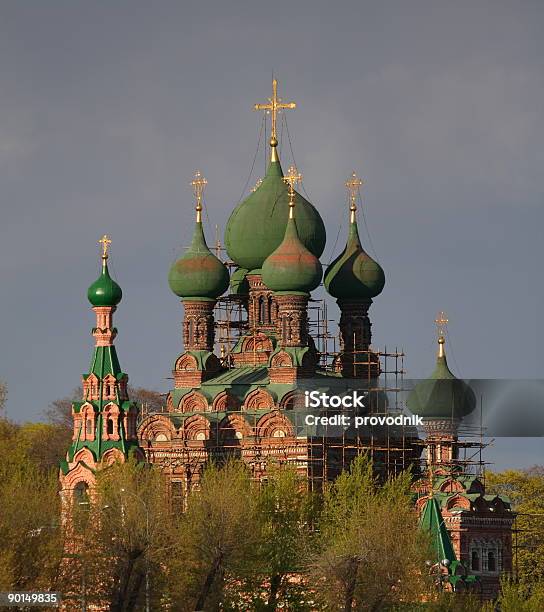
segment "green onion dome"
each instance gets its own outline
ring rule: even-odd
[[[295,292],[308,293],[318,287],[322,277],[322,267],[317,257],[305,247],[298,235],[297,224],[294,218],[290,217],[287,223],[283,240],[277,248],[265,261],[262,267],[262,280],[269,289],[279,292]],[[297,208],[297,219],[299,212]]]
[[[367,254],[363,248],[359,237],[357,225],[354,215],[352,215],[346,247],[342,253],[328,266],[324,279],[324,285],[329,294],[338,299],[346,299],[373,298],[380,294],[383,289],[385,282],[384,272],[380,265]]]
[[[107,306],[112,307],[118,305],[122,298],[122,291],[120,286],[110,277],[107,262],[107,255],[102,257],[102,271],[99,277],[89,288],[87,294],[88,300],[94,307]]]
[[[417,383],[407,399],[407,405],[411,412],[426,419],[448,419],[459,420],[473,412],[476,406],[476,397],[471,387],[462,380],[457,379],[450,370],[447,363],[444,347],[444,336],[438,338],[439,348],[435,369],[429,379]]]
[[[178,296],[185,299],[215,299],[225,292],[229,285],[229,275],[226,267],[209,249],[206,243],[201,221],[197,219],[191,244],[185,254],[171,265],[168,279],[171,290]]]
[[[270,162],[266,175],[259,187],[237,206],[231,214],[225,230],[225,244],[229,256],[239,267],[252,270],[261,268],[266,258],[278,248],[284,237],[288,215],[288,189],[283,179],[283,172],[278,158]],[[295,200],[300,241],[313,255],[319,258],[323,252],[326,240],[325,226],[316,208],[298,193],[295,193]]]

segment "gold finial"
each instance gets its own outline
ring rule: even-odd
[[[294,218],[295,196],[295,191],[294,187],[302,180],[302,175],[299,173],[294,165],[291,165],[288,170],[287,174],[283,177],[283,181],[289,186],[288,190],[289,200],[289,218],[292,219]]]
[[[193,181],[191,183],[196,200],[196,220],[198,223],[202,221],[202,196],[204,189],[207,184],[207,180],[202,175],[200,171],[196,171],[194,177]]]
[[[278,143],[277,136],[277,113],[284,109],[292,109],[296,108],[296,102],[282,103],[281,98],[277,98],[277,80],[273,78],[272,85],[272,97],[268,99],[270,103],[258,103],[254,105],[254,110],[264,110],[271,114],[271,135],[270,139],[271,153],[271,161],[278,161],[276,149]]]
[[[254,192],[261,186],[262,182],[263,182],[261,178],[259,178],[256,183],[254,187],[252,188],[252,192]]]
[[[357,209],[356,202],[357,196],[359,189],[364,183],[364,181],[358,178],[356,173],[354,171],[351,176],[345,184],[349,194],[350,204],[349,211],[350,209],[350,223],[355,223],[355,213]]]
[[[445,339],[446,327],[449,321],[447,317],[445,312],[440,311],[436,319],[435,318],[435,323],[437,326],[438,340],[439,348],[438,357],[444,357],[445,355],[444,349]]]
[[[97,242],[102,245],[102,260],[105,261],[108,259],[108,248],[112,241],[111,240],[107,235],[108,234],[104,234],[102,238]]]

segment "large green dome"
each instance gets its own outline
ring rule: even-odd
[[[448,419],[459,420],[473,412],[476,406],[476,397],[471,387],[462,380],[456,378],[449,369],[443,347],[445,338],[441,337],[439,341],[440,348],[435,369],[429,379],[417,383],[407,399],[407,405],[411,412],[426,419]]]
[[[287,224],[283,240],[276,250],[265,260],[262,269],[262,280],[269,289],[280,292],[299,292],[308,293],[313,290],[319,285],[322,275],[322,267],[317,257],[306,248],[299,238],[295,218],[289,218]]]
[[[324,284],[329,294],[338,299],[346,299],[373,298],[380,294],[383,289],[385,282],[384,272],[380,265],[368,255],[362,247],[358,232],[357,224],[354,219],[350,224],[347,243],[343,252],[328,266],[324,279]]]
[[[288,190],[283,180],[283,172],[279,161],[272,160],[269,165],[267,172],[260,186],[235,208],[228,221],[225,232],[225,244],[229,256],[239,267],[252,270],[261,268],[266,258],[274,252],[283,240],[288,216]],[[309,251],[319,258],[323,252],[326,240],[325,226],[316,208],[297,192],[295,198],[298,228],[300,240]]]
[[[102,272],[100,276],[89,288],[87,294],[88,300],[94,307],[107,306],[116,306],[122,300],[122,291],[119,285],[110,277],[107,262],[106,256],[103,260],[102,268]]]
[[[186,299],[215,299],[225,292],[229,284],[229,275],[226,267],[209,249],[206,243],[201,222],[197,220],[195,227],[191,244],[184,255],[172,264],[168,279],[171,290],[180,297]]]

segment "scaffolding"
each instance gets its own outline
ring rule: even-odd
[[[334,479],[358,454],[367,453],[373,461],[379,475],[385,476],[411,468],[416,476],[423,476],[426,471],[425,443],[414,426],[385,426],[358,432],[349,427],[339,430],[325,426],[310,432],[304,421],[307,411],[302,409],[296,393],[287,401],[260,411],[239,406],[217,414],[209,410],[205,414],[208,429],[199,443],[158,443],[147,449],[150,461],[184,467],[202,465],[213,455],[216,460],[237,455],[253,466],[255,475],[264,474],[266,462],[273,461],[289,464],[306,474],[313,486],[322,486],[323,482]],[[405,352],[397,348],[380,350],[355,350],[349,353],[349,366],[366,372],[366,376],[341,377],[338,365],[338,355],[343,348],[339,329],[333,332],[336,321],[329,318],[327,304],[324,299],[310,299],[308,306],[308,330],[313,342],[317,359],[317,377],[300,382],[307,387],[342,383],[352,389],[361,387],[368,395],[370,416],[385,416],[405,414]],[[242,338],[258,333],[258,329],[250,329],[248,319],[248,297],[231,293],[218,299],[214,310],[215,328],[215,347],[224,370],[234,372],[233,351]],[[485,478],[485,464],[482,460],[483,438],[482,429],[463,427],[454,441],[457,468],[481,478]],[[289,427],[278,429],[272,438],[260,434],[263,416],[274,411],[287,417]],[[265,369],[255,353],[253,365],[256,374],[255,383],[259,384],[258,371]],[[215,251],[218,257],[224,257],[224,250],[216,239]],[[228,260],[226,264],[231,275],[236,265]],[[378,375],[370,367],[378,363]],[[334,410],[320,414],[334,414]]]

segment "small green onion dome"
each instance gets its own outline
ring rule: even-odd
[[[444,336],[439,336],[439,350],[435,369],[429,379],[418,382],[407,398],[407,405],[411,412],[425,419],[448,419],[459,420],[473,412],[476,406],[476,397],[471,387],[462,380],[456,378],[450,370],[448,366],[444,349]]]
[[[350,222],[348,238],[344,251],[328,266],[324,279],[324,285],[329,294],[338,299],[346,299],[373,298],[380,294],[384,287],[385,281],[384,272],[380,265],[367,254],[361,244],[355,219]]]
[[[259,187],[237,206],[231,214],[225,229],[225,244],[229,256],[239,267],[252,270],[261,268],[266,258],[274,252],[280,244],[284,236],[288,214],[288,189],[283,180],[283,173],[279,160],[271,160],[266,175]],[[306,248],[318,258],[322,255],[326,240],[326,231],[323,221],[316,208],[297,192],[295,198],[300,240]]]
[[[122,291],[120,286],[110,277],[107,262],[107,255],[102,258],[102,271],[99,277],[89,288],[87,294],[88,300],[94,307],[107,306],[112,307],[118,305],[122,298]]]
[[[299,237],[296,223],[294,218],[289,218],[287,224],[283,240],[277,248],[265,261],[262,267],[262,280],[269,289],[279,292],[297,292],[308,293],[318,287],[322,277],[322,267],[317,257],[304,246]]]
[[[201,221],[197,221],[195,227],[191,244],[184,255],[172,264],[168,279],[171,290],[178,296],[185,299],[215,299],[225,292],[229,285],[229,275],[226,267],[209,249],[206,243]]]

